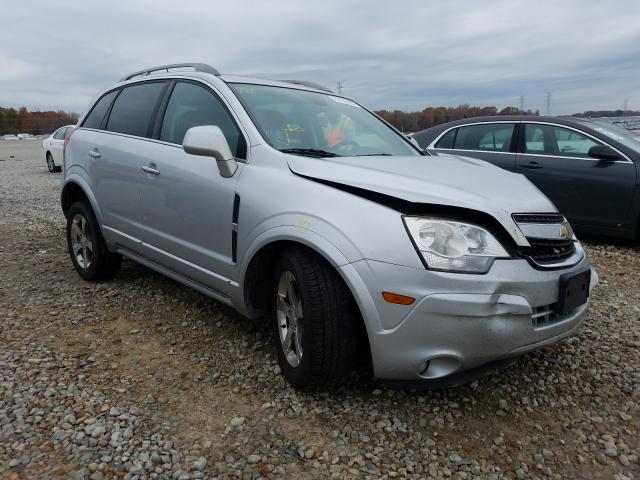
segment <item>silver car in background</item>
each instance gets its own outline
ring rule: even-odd
[[[123,255],[237,309],[242,315],[270,320],[283,374],[297,388],[318,388],[346,375],[361,361],[371,362],[376,377],[399,384],[456,384],[478,375],[489,367],[574,334],[585,314],[589,293],[598,280],[584,251],[562,214],[525,178],[478,160],[455,156],[426,156],[399,132],[356,103],[309,82],[265,80],[221,74],[206,64],[166,65],[132,74],[98,95],[69,138],[65,150],[62,208],[67,218],[67,241],[72,261],[80,276],[91,281],[108,279],[116,275]]]

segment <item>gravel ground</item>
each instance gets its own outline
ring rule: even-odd
[[[264,322],[250,322],[215,301],[127,260],[114,282],[87,284],[74,272],[66,250],[63,218],[58,202],[61,174],[49,174],[39,151],[40,141],[0,143],[0,478],[129,478],[457,478],[593,478],[640,479],[640,291],[637,280],[640,267],[639,247],[589,240],[586,245],[602,279],[583,327],[577,336],[525,357],[508,370],[455,389],[419,393],[389,389],[361,371],[347,387],[311,395],[296,392],[282,379]]]

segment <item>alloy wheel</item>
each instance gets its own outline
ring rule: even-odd
[[[87,220],[82,214],[78,213],[73,218],[70,235],[71,237],[71,245],[73,254],[79,266],[84,269],[89,268],[93,260],[93,242],[88,231]]]
[[[302,302],[298,285],[294,275],[291,271],[285,270],[280,277],[277,290],[276,319],[278,326],[279,336],[284,355],[288,363],[293,367],[297,367],[301,363],[303,355],[303,317]]]

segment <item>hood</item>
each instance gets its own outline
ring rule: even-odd
[[[459,207],[484,212],[498,220],[519,244],[528,244],[510,216],[514,213],[555,213],[558,209],[523,175],[509,172],[484,161],[459,156],[440,154],[436,156],[397,156],[341,157],[321,159],[290,155],[288,162],[291,171],[299,175],[354,187],[386,195],[415,203]]]

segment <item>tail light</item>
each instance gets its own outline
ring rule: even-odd
[[[63,154],[66,150],[66,148],[68,143],[72,136],[75,131],[75,128],[68,130],[65,135],[63,147]]]

